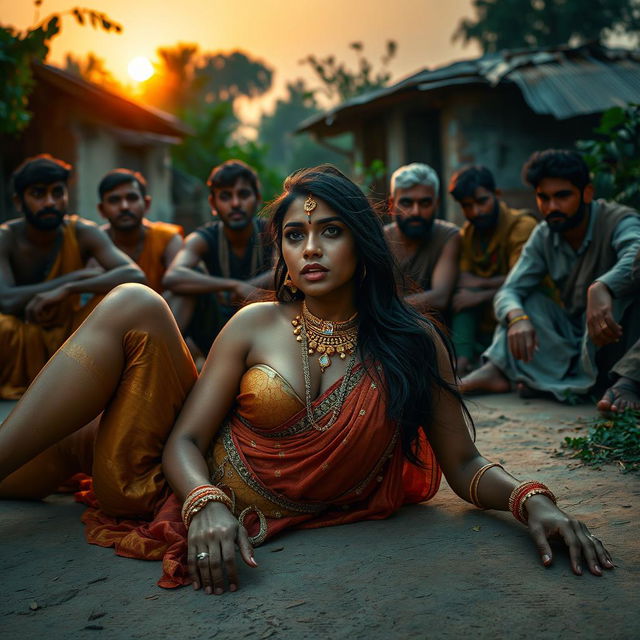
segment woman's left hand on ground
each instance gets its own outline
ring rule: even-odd
[[[526,508],[528,515],[528,524],[531,535],[538,548],[544,565],[548,566],[552,563],[553,555],[549,542],[550,538],[562,538],[569,549],[570,559],[572,570],[577,575],[582,575],[582,564],[584,560],[591,573],[597,576],[602,575],[602,569],[611,569],[614,565],[609,553],[600,540],[593,535],[584,523],[571,517],[556,507],[546,496],[536,495],[526,500]]]

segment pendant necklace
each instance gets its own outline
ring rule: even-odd
[[[292,322],[294,328],[293,332],[301,346],[301,351],[305,389],[305,405],[309,424],[316,430],[322,432],[326,431],[336,422],[345,401],[353,367],[355,363],[356,355],[355,351],[357,340],[357,313],[346,321],[334,323],[320,319],[309,313],[303,301],[303,316],[297,315]],[[331,363],[331,355],[338,353],[343,360],[350,356],[345,374],[342,380],[330,420],[323,426],[318,425],[313,416],[313,409],[311,399],[311,377],[308,357],[317,351],[320,353],[319,362],[322,374]],[[321,323],[327,324],[337,328],[337,332],[317,334],[312,329],[308,338],[309,325],[307,323],[307,314],[317,322],[314,327]],[[336,334],[340,336],[339,341],[326,342],[327,338],[336,338]]]
[[[331,365],[331,357],[337,353],[342,360],[355,352],[358,330],[358,315],[356,311],[347,321],[330,321],[324,320],[312,314],[308,309],[304,300],[302,310],[302,318],[299,314],[291,321],[294,328],[293,332],[298,341],[302,341],[301,334],[303,327],[307,338],[308,355],[319,354],[318,362],[322,373]]]

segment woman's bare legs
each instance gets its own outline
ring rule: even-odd
[[[193,379],[193,365],[185,352],[179,331],[168,307],[162,298],[146,287],[132,284],[119,286],[104,300],[45,366],[13,411],[0,428],[0,477],[8,482],[0,484],[0,494],[8,498],[12,478],[7,476],[38,455],[42,455],[41,461],[47,464],[39,470],[44,474],[49,466],[52,480],[58,482],[59,469],[55,469],[55,455],[49,448],[57,446],[99,415],[117,394],[126,365],[124,343],[128,333],[138,331],[154,337],[166,350],[171,361],[187,379]]]

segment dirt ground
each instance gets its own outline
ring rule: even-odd
[[[0,502],[0,562],[4,572],[0,594],[0,635],[7,640],[29,637],[134,639],[191,638],[197,639],[402,638],[587,638],[636,639],[640,637],[640,546],[638,532],[640,479],[611,466],[599,470],[574,466],[569,459],[552,456],[564,437],[580,426],[579,419],[595,416],[592,406],[569,407],[543,400],[523,401],[512,395],[477,398],[470,406],[476,422],[478,447],[489,458],[505,463],[517,477],[541,479],[556,491],[561,506],[586,521],[613,553],[617,568],[600,578],[587,574],[577,578],[570,570],[567,555],[558,547],[552,568],[543,568],[526,530],[508,514],[479,511],[458,499],[446,485],[430,503],[408,507],[386,521],[288,533],[256,550],[259,569],[242,568],[240,591],[211,597],[188,588],[169,590],[158,589],[159,563],[118,558],[109,550],[85,544],[79,518],[82,508],[67,496],[55,496],[42,503]],[[0,418],[6,416],[12,404],[0,402]]]

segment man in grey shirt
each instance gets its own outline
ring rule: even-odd
[[[577,152],[563,150],[548,150],[534,153],[523,168],[523,177],[535,190],[537,204],[544,221],[538,225],[523,248],[522,254],[494,299],[494,306],[498,324],[491,346],[483,355],[486,364],[461,380],[462,392],[507,392],[515,382],[523,394],[549,392],[561,401],[573,395],[586,393],[596,382],[599,374],[606,375],[613,364],[638,338],[640,305],[627,290],[633,261],[640,245],[640,217],[634,210],[616,203],[596,200],[586,164]]]

